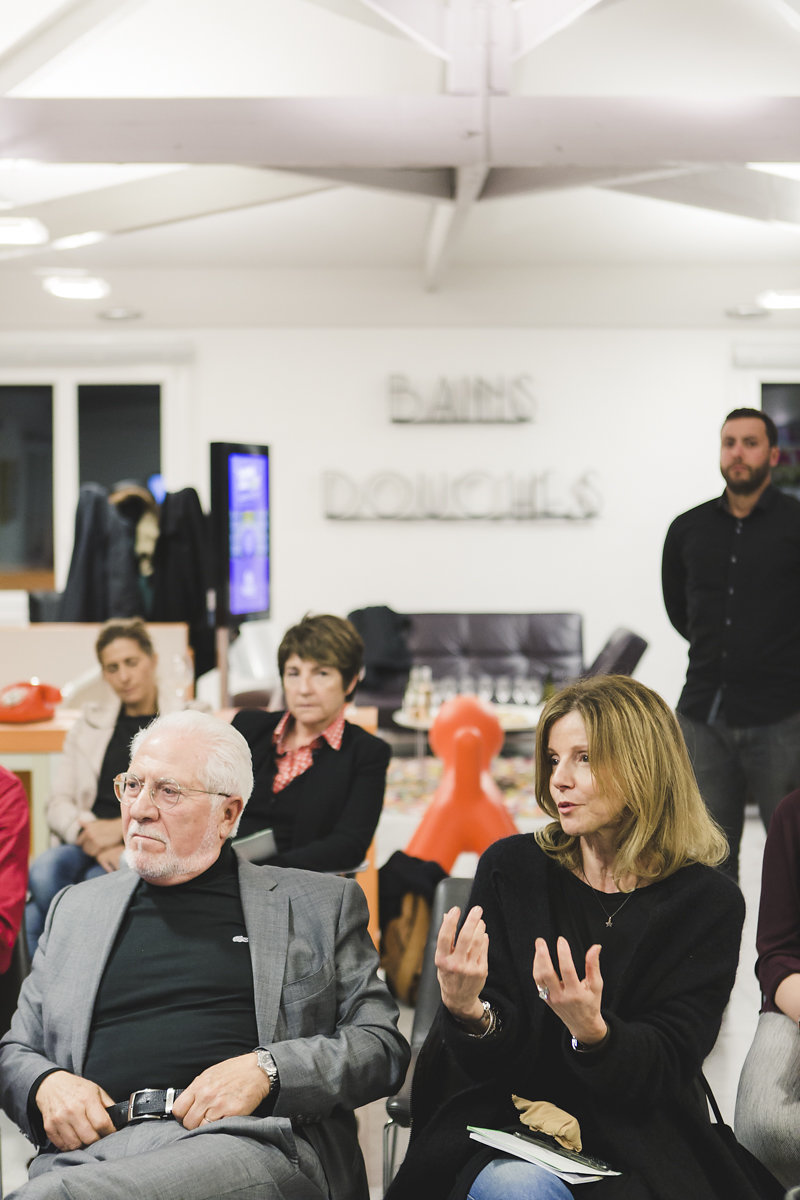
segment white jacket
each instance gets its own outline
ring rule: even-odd
[[[91,810],[96,798],[100,769],[120,711],[120,704],[104,705],[93,701],[84,707],[81,715],[66,735],[52,790],[46,805],[46,816],[55,841],[75,843],[82,828],[80,817]],[[159,705],[159,713],[164,713],[185,708],[209,710],[205,704],[195,701],[181,702],[167,693],[164,702]]]

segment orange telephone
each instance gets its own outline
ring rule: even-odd
[[[56,706],[60,703],[62,698],[59,689],[50,685],[42,684],[34,680],[7,685],[0,689],[0,722],[13,722],[20,723],[42,721],[53,718]]]

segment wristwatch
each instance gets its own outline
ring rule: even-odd
[[[598,1042],[593,1044],[585,1044],[581,1042],[574,1036],[571,1037],[571,1047],[573,1051],[584,1054],[591,1054],[597,1052],[606,1045],[610,1035],[610,1028],[607,1027],[606,1033],[602,1039]]]
[[[280,1086],[278,1067],[270,1050],[260,1046],[255,1049],[258,1065],[267,1076],[269,1081],[269,1097],[272,1102],[277,1098]]]

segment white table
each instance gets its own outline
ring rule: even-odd
[[[503,705],[492,702],[488,703],[480,702],[486,710],[497,717],[504,732],[528,732],[536,730],[544,705]],[[422,716],[414,716],[401,709],[392,712],[392,719],[401,727],[421,733],[429,731],[438,714],[439,709]]]

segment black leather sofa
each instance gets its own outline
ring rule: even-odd
[[[388,609],[362,609],[348,614],[365,639],[365,681],[358,687],[357,704],[378,706],[380,727],[392,728],[391,713],[401,706],[410,666],[428,664],[434,677],[523,676],[558,685],[580,675],[584,671],[582,617],[577,613],[425,613],[397,614]]]

